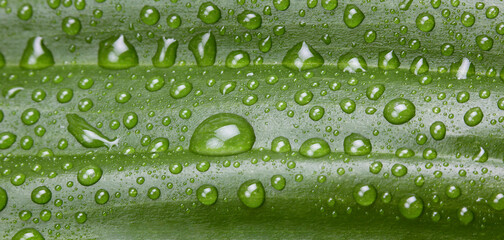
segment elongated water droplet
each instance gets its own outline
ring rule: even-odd
[[[37,70],[46,68],[51,66],[55,64],[54,59],[52,53],[45,45],[42,37],[36,36],[38,37],[33,37],[29,39],[25,48],[19,64],[21,68],[33,70]]]
[[[289,50],[283,59],[282,64],[289,69],[301,71],[306,70],[313,69],[321,66],[324,64],[324,60],[320,54],[313,48],[304,41],[298,43]]]
[[[475,67],[473,63],[468,59],[464,58],[459,61],[451,64],[450,68],[450,72],[455,75],[458,79],[466,79],[471,76],[475,75]]]
[[[473,161],[483,163],[487,161],[488,159],[488,153],[485,148],[484,148],[480,146],[478,150],[474,155],[472,158]]]
[[[405,11],[409,10],[410,7],[413,1],[414,0],[403,0],[399,5],[399,9]]]
[[[365,59],[360,55],[353,53],[347,53],[339,57],[337,65],[340,70],[344,72],[354,73],[359,72],[366,72],[367,68],[367,64]]]
[[[372,145],[369,139],[360,134],[354,133],[353,133],[345,137],[343,146],[344,148],[345,153],[352,156],[361,156],[370,154],[372,150]]]
[[[355,28],[361,24],[365,18],[364,14],[356,5],[352,4],[348,4],[345,9],[343,16],[344,23],[350,28]]]
[[[168,38],[162,37],[156,42],[158,43],[157,50],[155,54],[152,58],[152,62],[155,67],[162,68],[167,68],[172,66],[175,62],[177,56],[177,52],[179,44],[180,43],[176,40],[172,38]]]
[[[99,46],[98,59],[98,65],[104,68],[111,69],[126,69],[137,66],[139,62],[137,53],[133,45],[122,35],[114,36],[100,42]]]
[[[444,123],[440,121],[437,121],[433,123],[430,128],[430,133],[433,138],[434,139],[438,141],[444,139],[446,134],[446,127]]]
[[[67,114],[66,117],[69,124],[67,128],[70,133],[74,136],[79,143],[85,147],[89,148],[93,148],[106,147],[110,149],[113,146],[117,146],[119,141],[120,140],[116,138],[110,139],[103,135],[100,131],[89,124],[90,123],[85,122],[87,121],[76,114]]]
[[[240,200],[244,205],[250,208],[257,208],[261,206],[265,200],[265,193],[264,188],[262,184],[259,180],[252,179],[245,182],[240,186],[237,193]]]
[[[0,212],[4,209],[5,209],[6,206],[8,202],[8,195],[6,191],[4,191],[6,190],[0,187]]]
[[[258,41],[259,49],[260,51],[265,53],[270,51],[270,50],[272,46],[272,40],[271,36],[268,35],[268,36]]]
[[[222,156],[239,154],[250,150],[255,142],[256,137],[255,136],[254,130],[247,120],[240,116],[228,113],[219,113],[221,114],[216,114],[206,119],[197,127],[192,136],[190,142],[190,150],[195,153],[203,155],[216,156]]]
[[[300,154],[306,157],[313,158],[319,158],[325,156],[329,154],[331,150],[329,144],[324,140],[320,138],[313,138],[306,140],[301,146],[299,150]]]
[[[193,53],[198,66],[210,66],[214,64],[216,59],[217,47],[215,37],[210,31],[205,33],[201,33],[193,37],[190,41],[188,46],[189,50]]]

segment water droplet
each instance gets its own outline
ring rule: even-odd
[[[198,201],[207,206],[212,205],[217,201],[218,197],[218,191],[216,187],[212,185],[206,184],[204,184],[197,189],[196,193],[198,200]]]
[[[245,51],[241,50],[236,50],[238,51],[233,51],[229,53],[226,59],[226,66],[230,68],[242,68],[248,66],[250,63],[250,58],[249,54]]]
[[[161,194],[161,192],[159,188],[155,187],[152,187],[148,189],[147,195],[151,200],[155,200],[159,198]]]
[[[26,125],[32,125],[38,122],[38,121],[40,117],[40,113],[37,109],[33,108],[28,108],[30,109],[27,109],[22,113],[21,118],[22,122]]]
[[[482,120],[484,116],[483,112],[482,111],[479,107],[475,107],[470,109],[465,113],[464,117],[464,121],[468,126],[473,127],[479,124]]]
[[[340,101],[339,105],[343,112],[350,114],[354,112],[356,108],[356,106],[355,101],[352,100],[348,98],[345,98]]]
[[[7,193],[4,189],[0,187],[0,212],[4,209],[5,209],[6,206],[8,201],[8,197]]]
[[[321,0],[321,4],[324,9],[330,11],[335,9],[338,5],[338,0]]]
[[[171,86],[170,91],[170,95],[175,99],[179,99],[185,97],[192,91],[193,87],[191,83],[187,81],[178,81],[180,82],[176,82]]]
[[[473,212],[466,207],[463,207],[459,209],[457,213],[457,216],[459,220],[463,225],[467,225],[473,221],[474,217],[474,216]]]
[[[33,10],[32,5],[31,5],[27,3],[22,5],[18,8],[17,16],[19,17],[19,19],[26,21],[30,19],[31,18],[33,14]]]
[[[426,59],[427,58],[425,58],[421,56],[417,56],[413,61],[410,67],[410,72],[416,75],[420,75],[428,72],[429,70],[429,65]]]
[[[62,30],[67,34],[71,36],[77,35],[81,30],[81,23],[79,19],[74,17],[65,17],[62,22]]]
[[[88,165],[79,170],[78,174],[77,175],[77,179],[80,184],[84,186],[89,186],[93,185],[98,182],[101,178],[103,174],[103,170],[99,167],[95,165]]]
[[[324,140],[320,138],[313,138],[306,140],[301,146],[299,150],[300,154],[306,157],[313,158],[319,158],[327,155],[331,152],[329,144]]]
[[[385,86],[382,84],[376,84],[369,86],[366,91],[366,95],[369,100],[377,100],[381,97],[385,90]]]
[[[211,24],[215,23],[220,20],[221,16],[221,11],[218,6],[211,2],[205,2],[200,5],[197,17],[202,21],[207,24]]]
[[[133,128],[137,125],[138,121],[138,116],[136,113],[132,112],[128,112],[124,114],[123,118],[123,122],[124,126],[128,129],[132,129]]]
[[[275,175],[271,177],[271,184],[273,188],[280,191],[284,189],[286,185],[286,180],[283,176],[279,175]]]
[[[432,160],[436,158],[437,156],[437,151],[435,149],[431,148],[426,148],[423,152],[423,158],[427,160]]]
[[[399,148],[398,150],[397,148],[395,155],[399,158],[409,158],[415,156],[415,152],[412,150],[408,148]]]
[[[206,119],[197,127],[192,136],[190,143],[190,150],[195,153],[203,155],[218,156],[233,155],[249,151],[252,147],[256,138],[254,132],[254,130],[247,120],[240,116],[228,113],[219,113],[221,114],[216,114]]]
[[[205,33],[201,33],[193,37],[190,41],[188,46],[189,50],[193,53],[198,66],[210,66],[214,64],[216,58],[217,48],[215,36],[210,31]]]
[[[313,94],[311,91],[303,89],[296,92],[294,98],[295,102],[300,105],[305,105],[309,103],[313,98]]]
[[[240,200],[244,205],[250,208],[257,208],[261,206],[265,200],[265,193],[264,188],[262,184],[259,180],[252,179],[247,181],[242,184],[241,185],[237,193]]]
[[[353,133],[345,137],[343,146],[344,148],[344,152],[349,155],[354,156],[361,156],[370,154],[372,150],[372,146],[370,140],[362,135],[357,133]]]
[[[383,114],[385,118],[388,122],[392,124],[397,125],[403,124],[409,121],[415,116],[416,112],[416,108],[414,104],[410,101],[406,99],[402,98],[396,98],[387,103],[384,109]]]
[[[488,152],[484,148],[480,146],[478,150],[472,158],[473,161],[483,163],[487,161],[488,159]]]
[[[19,64],[21,68],[33,70],[37,70],[46,68],[51,66],[55,64],[54,59],[52,53],[45,45],[42,37],[36,36],[38,37],[33,37],[29,39],[25,48]]]
[[[284,57],[282,61],[282,65],[292,70],[296,70],[301,71],[308,70],[320,67],[324,64],[324,60],[320,54],[313,48],[304,41],[298,43],[291,48]]]
[[[383,70],[394,70],[398,68],[399,68],[400,64],[399,58],[397,56],[394,51],[395,50],[389,50],[391,51],[386,50],[379,53],[378,64],[379,68]]]
[[[424,32],[428,32],[432,31],[435,26],[435,21],[434,16],[427,12],[426,12],[419,14],[416,19],[416,25],[418,29]]]
[[[155,54],[152,58],[152,62],[155,67],[162,68],[167,68],[172,66],[175,62],[177,55],[177,50],[179,45],[178,41],[172,38],[168,38],[162,37],[157,41],[158,45],[157,46],[157,50]]]
[[[77,222],[77,223],[82,224],[86,222],[87,220],[87,214],[83,212],[78,212],[75,214],[75,218]]]
[[[309,114],[310,119],[312,119],[314,121],[318,121],[324,116],[325,110],[323,107],[319,106],[315,106],[310,109]]]
[[[488,202],[490,206],[494,209],[498,211],[504,210],[504,193],[503,193],[500,192],[492,194],[492,195]]]
[[[290,5],[290,0],[273,0],[273,4],[276,10],[277,9],[279,11],[284,11],[288,9]]]
[[[391,169],[391,173],[395,176],[397,177],[401,177],[407,174],[408,170],[407,167],[401,164],[394,164]]]
[[[95,197],[95,202],[98,204],[102,205],[107,203],[109,199],[109,195],[108,191],[107,191],[103,189],[100,189],[96,192]]]
[[[50,8],[55,9],[59,7],[61,2],[61,0],[47,0],[47,3]]]
[[[419,217],[422,213],[424,206],[424,204],[421,198],[420,198],[415,195],[409,195],[400,199],[398,205],[400,213],[406,218],[409,219],[414,219]]]
[[[353,53],[347,53],[339,57],[337,65],[339,69],[340,70],[344,72],[354,73],[359,72],[366,72],[367,68],[367,64],[364,58],[360,55]]]
[[[169,141],[168,139],[163,137],[159,137],[159,138],[154,139],[150,144],[147,151],[153,153],[161,152],[165,152],[169,147]]]
[[[484,51],[488,51],[492,49],[493,45],[493,41],[494,42],[492,38],[486,35],[478,35],[476,38],[476,42],[479,48]]]
[[[122,35],[114,36],[100,42],[99,46],[98,59],[98,65],[104,68],[120,70],[121,69],[126,69],[137,66],[139,62],[137,53],[133,45]]]
[[[43,240],[45,239],[41,233],[35,229],[33,228],[24,228],[16,233],[12,238],[12,240]]]
[[[291,151],[291,145],[289,140],[285,137],[279,136],[281,137],[277,137],[274,139],[273,140],[271,144],[271,150],[274,152],[280,153],[289,152]]]
[[[460,61],[452,63],[450,67],[450,72],[455,75],[456,75],[457,79],[466,79],[466,78],[474,75],[475,73],[475,67],[473,63],[468,59],[464,58],[460,60]]]
[[[270,50],[272,46],[272,40],[271,36],[268,35],[268,36],[258,41],[259,49],[260,51],[265,53],[270,51]]]
[[[459,187],[452,185],[451,185],[446,188],[445,193],[447,196],[448,197],[453,199],[457,198],[461,195],[461,191]]]
[[[355,28],[361,24],[365,18],[364,14],[356,5],[352,4],[348,4],[344,10],[343,19],[347,27],[351,28]]]
[[[468,12],[463,12],[461,16],[461,23],[466,27],[472,27],[475,22],[475,18],[473,14]]]
[[[76,139],[83,147],[91,148],[106,147],[110,149],[113,145],[114,146],[118,145],[119,139],[115,138],[114,139],[110,139],[105,136],[97,129],[90,125],[87,121],[76,114],[67,114],[66,117],[69,124],[67,129]]]
[[[486,13],[486,17],[489,19],[493,19],[497,17],[500,11],[498,7],[494,6],[489,6],[491,7],[487,8]]]
[[[159,20],[160,18],[160,14],[158,10],[155,7],[146,5],[146,6],[143,7],[140,12],[140,18],[142,21],[144,23],[148,25],[152,25],[156,24]]]
[[[170,14],[169,16],[168,14],[166,21],[167,21],[167,25],[171,28],[174,29],[178,28],[181,24],[182,22],[181,17],[177,14]]]
[[[52,193],[47,187],[43,186],[39,186],[32,191],[31,196],[32,201],[37,204],[45,204],[50,201],[52,197]]]
[[[436,141],[442,140],[445,138],[446,132],[446,127],[444,123],[439,121],[437,121],[433,123],[430,128],[430,133],[433,139],[438,140]]]
[[[359,205],[364,206],[369,206],[375,202],[377,196],[377,192],[375,188],[371,185],[358,184],[354,189],[353,194],[354,201],[355,200]]]
[[[246,28],[252,30],[256,29],[260,27],[262,23],[262,19],[261,15],[255,12],[249,10],[245,10],[237,16],[237,19],[240,24]]]

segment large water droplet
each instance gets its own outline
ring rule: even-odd
[[[190,146],[190,150],[195,153],[203,155],[218,156],[233,155],[249,151],[252,147],[256,138],[252,127],[247,120],[240,116],[228,113],[219,113],[221,114],[216,114],[204,120],[196,129],[191,137]]]
[[[218,6],[211,2],[205,2],[200,5],[197,17],[202,21],[207,24],[211,24],[215,23],[220,20],[221,16],[221,11]]]
[[[434,16],[429,13],[425,12],[418,15],[416,21],[417,28],[424,32],[428,32],[432,31],[435,26],[435,21]]]
[[[473,221],[474,217],[474,213],[466,207],[463,207],[459,209],[457,213],[457,216],[459,220],[463,225],[467,225]]]
[[[155,67],[162,68],[166,68],[172,66],[175,62],[177,55],[177,50],[179,45],[178,41],[172,38],[168,38],[162,37],[156,42],[158,43],[157,50],[155,54],[152,58],[152,62]]]
[[[79,19],[74,17],[65,17],[62,22],[62,30],[67,34],[71,36],[77,35],[81,30],[81,23]]]
[[[482,120],[484,116],[483,112],[482,111],[479,107],[475,107],[470,109],[465,113],[464,117],[464,121],[468,126],[473,127],[479,124]]]
[[[99,167],[95,165],[88,165],[79,170],[78,174],[77,175],[77,179],[80,184],[84,186],[89,186],[93,185],[98,182],[101,178],[103,174],[103,170]]]
[[[301,146],[299,150],[300,154],[306,157],[313,158],[319,158],[325,156],[329,154],[331,150],[329,144],[324,140],[320,138],[313,138],[306,140]]]
[[[4,189],[0,187],[0,211],[2,211],[6,206],[8,201],[8,197],[7,193]]]
[[[45,45],[42,37],[36,36],[38,37],[33,37],[29,39],[25,48],[19,64],[21,68],[33,70],[37,70],[46,68],[51,66],[55,64],[54,59],[52,53]]]
[[[139,62],[137,53],[133,45],[122,35],[114,36],[100,42],[99,46],[98,59],[98,65],[105,68],[112,69],[126,69],[137,66]]]
[[[440,121],[437,121],[433,123],[430,128],[430,133],[433,138],[438,141],[444,139],[444,138],[446,134],[446,127],[444,123]]]
[[[17,137],[16,135],[10,132],[3,132],[1,133],[0,134],[0,149],[7,149],[11,147],[15,142]]]
[[[280,191],[284,189],[286,185],[286,179],[281,175],[275,175],[271,177],[271,184],[273,188]]]
[[[383,114],[385,118],[388,122],[392,124],[397,125],[403,124],[409,121],[415,116],[416,112],[416,108],[414,104],[410,101],[406,99],[402,98],[397,98],[393,100],[386,104],[384,109]]]
[[[377,193],[376,189],[371,185],[367,185],[361,184],[355,187],[353,193],[353,197],[354,199],[359,205],[364,206],[369,206],[374,203],[376,199]]]
[[[12,240],[43,240],[45,239],[41,233],[35,229],[33,228],[24,228],[16,233],[12,238]]]
[[[143,7],[140,12],[140,17],[142,21],[143,22],[148,25],[152,25],[156,24],[159,20],[160,18],[160,14],[158,10],[155,7],[146,5],[146,6]]]
[[[31,194],[31,198],[34,203],[41,204],[45,204],[50,201],[52,197],[52,193],[47,187],[43,186],[39,186],[33,190]]]
[[[473,161],[483,163],[487,161],[488,159],[488,151],[486,151],[486,149],[480,146],[477,151],[472,158]]]
[[[494,209],[498,211],[504,210],[504,193],[499,192],[497,193],[493,193],[488,202],[490,206]]]
[[[386,50],[388,51],[383,51],[379,53],[378,61],[378,65],[380,69],[385,70],[394,70],[398,68],[399,68],[400,64],[399,58],[397,56],[394,51],[395,50]]]
[[[191,83],[187,81],[174,82],[170,89],[170,97],[171,95],[174,99],[178,99],[186,97],[191,91],[192,91],[193,87]]]
[[[206,184],[204,184],[197,189],[196,193],[198,200],[198,201],[207,206],[212,205],[217,201],[218,197],[218,192],[216,187],[212,185]]]
[[[354,73],[359,72],[366,72],[367,68],[367,64],[365,59],[360,55],[353,53],[347,53],[339,57],[337,65],[340,70],[344,72]]]
[[[273,0],[273,4],[276,9],[280,11],[284,11],[288,9],[290,5],[290,0]]]
[[[66,117],[69,124],[67,128],[70,133],[74,136],[79,143],[85,147],[90,148],[106,147],[110,149],[113,146],[117,146],[119,141],[120,140],[116,138],[110,139],[105,136],[97,129],[90,125],[87,121],[76,114],[67,114]]]
[[[261,15],[255,12],[249,10],[245,10],[237,16],[237,19],[240,24],[246,28],[252,30],[261,27],[262,22],[262,18]]]
[[[237,193],[240,200],[244,205],[250,208],[257,208],[261,206],[265,200],[265,193],[264,188],[262,184],[259,180],[252,179],[247,181],[242,184],[241,185]]]
[[[161,137],[153,140],[150,144],[147,151],[152,153],[159,152],[165,152],[169,147],[169,141],[167,138]]]
[[[282,153],[291,151],[291,145],[289,140],[285,137],[279,136],[281,137],[277,137],[274,139],[273,140],[271,144],[271,150],[274,152]]]
[[[189,50],[193,53],[198,66],[210,66],[214,64],[216,58],[217,48],[215,36],[210,31],[205,33],[201,33],[193,37],[190,41],[188,46]]]
[[[356,5],[352,4],[348,4],[345,9],[344,11],[343,18],[345,24],[350,28],[355,28],[361,24],[365,18],[364,14]]]
[[[282,64],[289,69],[301,71],[306,70],[313,69],[321,66],[324,64],[324,60],[320,54],[313,48],[304,41],[298,43],[289,50],[283,59]]]
[[[419,75],[425,73],[429,71],[429,65],[426,59],[427,58],[425,58],[421,56],[417,56],[413,61],[410,67],[410,72],[416,75]]]
[[[368,155],[372,150],[372,145],[369,139],[360,134],[354,133],[353,133],[344,138],[344,150],[346,154],[353,156],[359,156]]]
[[[423,200],[418,197],[415,195],[410,195],[400,199],[398,205],[400,213],[406,218],[409,219],[414,219],[419,217],[422,213],[424,205]]]
[[[226,66],[230,68],[242,68],[248,66],[250,63],[250,58],[249,54],[245,51],[241,50],[236,50],[238,51],[234,51],[230,52],[226,59]]]

